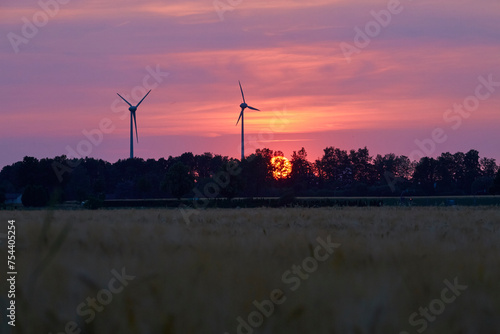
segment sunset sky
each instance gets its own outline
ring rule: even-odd
[[[238,80],[242,83],[247,103],[263,111],[245,110],[246,154],[264,147],[282,150],[287,157],[304,146],[311,161],[321,156],[324,147],[333,146],[348,150],[367,146],[372,155],[391,153],[419,158],[417,150],[431,156],[476,148],[482,156],[500,159],[500,2],[496,0],[394,0],[388,1],[310,0],[165,0],[161,1],[55,0],[2,0],[0,7],[1,100],[0,167],[22,160],[23,156],[52,157],[84,150],[85,155],[113,162],[129,157],[129,107],[118,98],[117,92],[136,104],[149,88],[154,89],[137,111],[139,143],[134,146],[136,156],[146,159],[180,155],[184,152],[220,154],[240,158],[240,126],[235,126],[241,101]],[[89,146],[84,132],[96,130],[107,118],[110,129]]]

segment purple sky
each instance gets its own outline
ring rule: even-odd
[[[75,153],[112,161],[129,157],[129,111],[115,93],[119,93],[136,103],[149,88],[153,90],[137,111],[139,143],[135,145],[135,155],[144,159],[174,156],[189,151],[198,154],[205,152],[240,157],[240,127],[235,126],[241,101],[238,80],[242,82],[247,102],[262,112],[245,111],[246,154],[263,147],[282,150],[288,158],[293,151],[305,147],[311,160],[318,158],[327,145],[348,149],[368,146],[372,155],[394,153],[419,158],[420,152],[434,157],[444,152],[477,150],[484,156],[500,159],[498,144],[500,137],[500,2],[491,0],[459,1],[283,1],[237,0],[203,1],[55,1],[3,0],[0,10],[1,97],[0,167],[20,160],[27,155],[40,158]],[[100,123],[108,120],[110,129],[101,136],[96,134]],[[85,131],[94,133],[94,144],[84,135]]]

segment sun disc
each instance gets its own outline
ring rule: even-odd
[[[285,179],[289,177],[291,173],[292,169],[292,166],[290,162],[286,157],[280,156],[276,156],[271,159],[271,161],[273,178],[277,180],[281,179]]]

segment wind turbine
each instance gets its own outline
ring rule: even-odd
[[[136,111],[139,106],[142,102],[149,94],[151,91],[150,89],[149,91],[141,100],[136,106],[131,105],[128,101],[119,94],[117,93],[118,96],[122,99],[130,106],[128,110],[131,112],[130,125],[130,159],[133,159],[133,122],[135,125],[135,129],[137,141],[138,143],[138,136],[136,118]]]
[[[243,103],[240,104],[241,110],[238,120],[236,124],[237,125],[241,118],[241,161],[243,161],[245,156],[244,153],[244,112],[245,108],[248,108],[253,110],[260,111],[260,110],[250,106],[246,104],[244,95],[242,87],[240,81],[238,81],[239,83],[240,88],[243,100]]]

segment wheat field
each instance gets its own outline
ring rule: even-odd
[[[315,208],[200,210],[186,221],[179,209],[1,211],[2,233],[6,233],[7,220],[16,219],[16,327],[7,326],[2,316],[2,333],[247,333],[441,333],[500,333],[500,210],[495,207],[433,207],[413,208]],[[0,283],[2,310],[7,304],[7,282],[3,278]],[[7,248],[4,238],[0,246],[1,262],[6,264]],[[336,244],[334,251],[323,246],[330,241]]]

